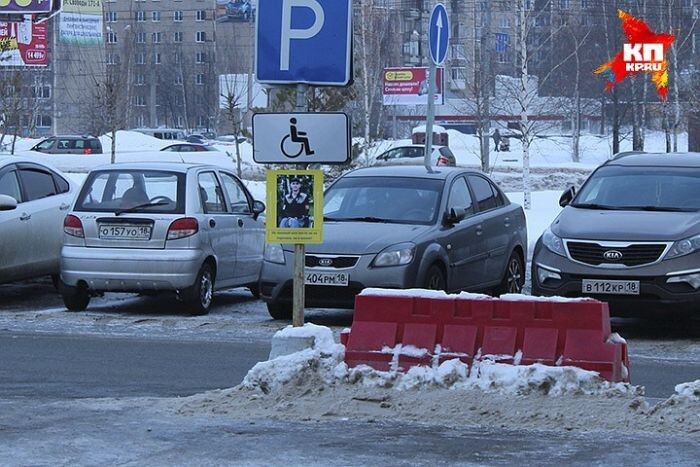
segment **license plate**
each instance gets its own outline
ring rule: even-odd
[[[137,240],[149,240],[151,236],[152,227],[148,225],[108,224],[99,224],[99,238],[104,239],[114,239]]]
[[[608,294],[631,295],[640,295],[640,281],[610,280],[582,280],[582,292],[585,294]]]
[[[349,282],[349,274],[342,272],[316,272],[307,270],[305,273],[305,284],[310,285],[344,286],[347,286]]]

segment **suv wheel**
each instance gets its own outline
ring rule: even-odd
[[[509,293],[520,294],[522,291],[525,279],[525,272],[523,262],[519,254],[514,251],[509,258],[504,276],[498,290],[498,295]]]
[[[434,264],[428,269],[425,280],[424,287],[425,289],[436,290],[446,290],[446,281],[442,269],[438,265]]]
[[[290,305],[284,305],[280,303],[276,303],[267,303],[267,308],[270,315],[273,319],[278,320],[292,320],[292,309]]]

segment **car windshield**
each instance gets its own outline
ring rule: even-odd
[[[443,181],[419,178],[397,177],[346,177],[339,180],[327,190],[324,196],[324,218],[329,221],[348,221],[414,224],[434,224],[437,215]]]
[[[586,183],[576,197],[572,206],[581,208],[627,210],[676,211],[700,211],[700,170],[693,168],[639,167],[605,166],[596,171]]]
[[[93,172],[89,175],[80,193],[75,209],[76,211],[150,213],[184,213],[184,174],[160,171],[140,170],[107,170]]]

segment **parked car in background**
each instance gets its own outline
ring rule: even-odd
[[[660,154],[624,153],[603,164],[591,174],[577,194],[572,187],[561,196],[560,203],[565,208],[537,242],[532,263],[532,290],[535,295],[572,297],[589,296],[608,302],[612,309],[637,313],[647,310],[663,310],[673,314],[683,310],[697,313],[700,309],[700,154]]]
[[[9,282],[47,275],[58,277],[61,246],[63,220],[78,189],[77,185],[54,168],[19,157],[0,157],[0,283]]]
[[[228,18],[233,19],[237,19],[245,21],[255,20],[255,9],[249,0],[230,0],[226,5],[226,14]]]
[[[53,136],[43,140],[29,150],[50,154],[103,154],[101,142],[98,138],[90,136]]]
[[[179,129],[163,128],[139,128],[132,130],[134,131],[154,137],[159,139],[168,140],[186,141],[186,136],[183,130]]]
[[[186,141],[190,143],[201,144],[207,144],[207,140],[203,135],[197,134],[191,134],[186,137]]]
[[[211,146],[203,144],[189,143],[176,143],[164,147],[159,151],[178,152],[216,152],[217,150]]]
[[[425,146],[421,145],[408,145],[393,148],[388,150],[376,157],[376,165],[424,165]],[[456,166],[456,158],[448,146],[433,146],[431,161],[431,166]]]
[[[264,227],[260,214],[266,209],[263,203],[254,199],[242,183],[233,173],[214,166],[177,163],[135,163],[106,166],[90,172],[64,224],[64,243],[61,255],[61,291],[66,308],[73,311],[85,310],[92,295],[108,291],[119,292],[147,292],[170,291],[187,303],[193,315],[208,313],[214,291],[229,287],[248,286],[255,292],[262,262],[264,243]]]
[[[364,288],[376,287],[405,289],[417,287],[455,292],[463,290],[472,291],[520,292],[524,283],[527,245],[526,221],[522,207],[510,202],[506,196],[488,177],[474,170],[442,167],[429,173],[425,167],[371,167],[348,172],[336,180],[326,191],[324,197],[324,243],[306,245],[305,273],[307,306],[320,307],[353,308],[355,296]],[[288,319],[291,315],[294,245],[267,244],[260,280],[260,293],[274,319]]]

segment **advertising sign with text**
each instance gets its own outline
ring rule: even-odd
[[[53,0],[0,0],[0,13],[7,14],[43,13],[50,13],[52,10]]]
[[[47,23],[34,24],[31,19],[31,15],[25,15],[25,21],[21,22],[0,22],[0,63],[0,67],[27,66],[47,66],[48,62],[47,45]]]
[[[384,70],[384,82],[383,101],[384,105],[427,105],[428,85],[428,79],[429,69],[426,67],[412,67],[410,68],[388,68]],[[436,73],[436,83],[435,104],[444,104],[443,83],[444,68],[437,68]]]

